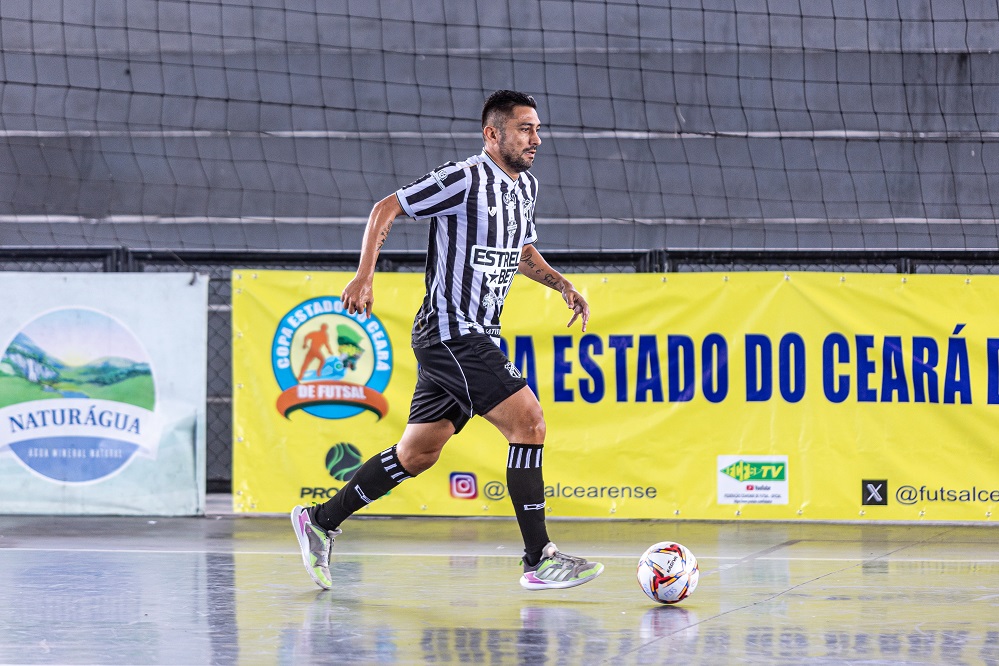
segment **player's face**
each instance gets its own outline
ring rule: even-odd
[[[499,154],[507,169],[518,173],[526,171],[532,167],[537,148],[542,143],[539,134],[540,124],[538,114],[534,108],[527,106],[518,106],[513,108],[513,113],[499,129],[498,146]]]

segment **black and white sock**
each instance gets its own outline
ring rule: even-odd
[[[535,445],[510,443],[507,470],[507,483],[510,496],[525,544],[525,559],[529,565],[534,565],[540,558],[543,550],[549,541],[546,527],[544,485],[542,470],[543,454],[543,445]]]
[[[383,496],[405,480],[414,476],[405,470],[400,462],[395,445],[390,448],[368,459],[357,471],[350,480],[335,496],[316,508],[314,515],[317,524],[327,530],[336,529],[348,517],[361,508]]]

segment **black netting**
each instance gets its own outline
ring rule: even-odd
[[[211,485],[228,485],[231,429],[229,275],[234,268],[353,270],[371,204],[443,162],[477,153],[482,146],[479,114],[484,97],[497,88],[519,89],[537,96],[544,140],[537,158],[539,247],[561,272],[612,273],[765,270],[888,273],[994,274],[999,261],[996,195],[999,191],[999,5],[993,0],[920,3],[585,0],[514,2],[423,0],[217,2],[204,0],[1,0],[0,5],[0,271],[195,271],[210,276],[208,414]],[[427,224],[398,221],[384,248],[379,271],[422,271]]]
[[[537,96],[544,138],[534,171],[543,184],[536,214],[548,247],[588,251],[663,249],[996,249],[999,175],[999,7],[995,0],[871,3],[855,1],[742,3],[729,0],[540,0],[529,2],[421,0],[218,2],[211,0],[3,0],[0,9],[0,241],[5,246],[125,246],[132,249],[342,251],[358,247],[361,230],[373,202],[446,161],[477,153],[482,145],[479,115],[484,98],[498,87],[522,90]],[[424,238],[417,228],[394,232],[389,249],[419,251]]]

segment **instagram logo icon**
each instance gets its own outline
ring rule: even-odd
[[[450,493],[453,498],[460,499],[474,499],[478,497],[477,480],[475,473],[459,472],[452,472],[450,475]]]

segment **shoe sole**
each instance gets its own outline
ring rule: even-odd
[[[604,569],[602,563],[596,572],[584,578],[575,580],[556,582],[534,583],[529,582],[522,576],[520,579],[520,583],[523,588],[530,590],[557,589],[565,589],[581,585],[591,581],[601,574]]]
[[[313,570],[309,556],[311,547],[309,541],[308,536],[301,531],[299,521],[299,517],[306,509],[302,507],[295,507],[291,514],[291,520],[293,528],[299,543],[304,566],[312,579],[318,586],[325,590],[331,589],[331,587],[322,582]]]

